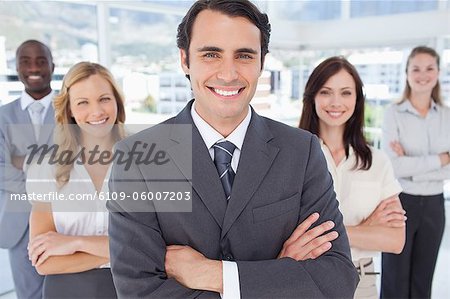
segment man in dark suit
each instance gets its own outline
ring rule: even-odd
[[[25,88],[20,98],[10,103],[0,107],[0,247],[9,249],[9,256],[17,298],[42,298],[42,289],[43,277],[38,274],[28,258],[27,248],[29,237],[29,228],[28,223],[31,204],[27,201],[19,200],[14,196],[26,194],[25,185],[26,175],[24,166],[26,157],[30,150],[28,147],[33,144],[48,144],[52,142],[52,133],[51,126],[54,122],[54,113],[52,105],[53,94],[50,84],[54,69],[54,65],[50,49],[41,42],[34,40],[27,40],[19,46],[16,52],[16,67],[18,75]]]
[[[308,133],[260,116],[248,105],[254,95],[268,48],[270,29],[267,16],[263,14],[249,1],[201,0],[193,5],[179,26],[177,39],[183,69],[190,81],[195,98],[174,118],[130,137],[116,146],[116,151],[129,154],[134,163],[115,163],[111,174],[110,191],[122,195],[123,200],[109,200],[110,218],[110,250],[112,271],[117,291],[120,297],[173,298],[225,298],[315,298],[324,297],[351,298],[359,279],[351,261],[348,241],[333,190],[333,185],[317,138]],[[191,189],[191,212],[182,212],[185,201],[148,200],[150,195],[172,191],[178,194],[183,184]],[[159,151],[159,164],[147,165],[138,159],[136,153],[145,151],[145,143],[154,143]],[[191,126],[191,131],[186,132],[185,126]]]

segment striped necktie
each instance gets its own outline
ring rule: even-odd
[[[216,167],[218,171],[219,176],[224,189],[227,200],[230,198],[232,186],[234,180],[235,174],[231,166],[231,162],[234,150],[235,150],[236,146],[232,143],[228,141],[223,141],[225,142],[220,142],[213,145],[214,151],[214,162]]]

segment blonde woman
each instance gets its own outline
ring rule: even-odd
[[[41,275],[46,275],[43,293],[45,298],[76,297],[117,297],[109,268],[108,215],[106,211],[104,198],[107,193],[110,163],[103,163],[99,155],[112,156],[113,145],[124,136],[120,125],[125,122],[124,99],[117,85],[109,71],[101,65],[87,62],[82,62],[73,66],[64,78],[61,91],[54,101],[56,124],[55,138],[57,150],[39,163],[32,164],[28,171],[27,192],[44,195],[59,194],[58,201],[47,197],[50,202],[34,202],[30,218],[30,231],[29,258]],[[86,203],[85,198],[96,199]]]
[[[332,57],[325,60],[314,69],[306,84],[303,100],[303,110],[299,127],[318,135],[321,141],[321,146],[334,182],[334,188],[344,219],[344,224],[349,238],[353,262],[360,275],[360,281],[355,293],[355,298],[378,298],[376,282],[373,259],[380,252],[401,253],[405,240],[405,216],[398,195],[401,191],[401,187],[395,178],[390,161],[383,152],[368,145],[363,135],[364,103],[363,84],[354,66],[342,57]]]
[[[382,145],[393,162],[395,174],[404,189],[399,198],[408,215],[405,250],[399,255],[383,254],[382,260],[383,268],[381,294],[383,298],[430,298],[431,294],[433,275],[445,225],[445,212],[443,190],[443,181],[450,178],[450,109],[443,104],[440,93],[439,74],[439,56],[434,49],[422,45],[413,49],[408,58],[406,70],[407,80],[402,100],[386,109],[384,117]]]

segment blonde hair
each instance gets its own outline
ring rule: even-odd
[[[438,70],[440,69],[440,58],[437,52],[432,48],[424,46],[418,46],[413,49],[409,55],[407,61],[406,72],[408,71],[409,63],[410,65],[410,60],[419,54],[427,54],[431,56],[436,59]],[[439,105],[443,104],[441,95],[440,86],[439,80],[438,80],[432,91],[431,97],[434,102]],[[407,79],[406,78],[406,82],[403,94],[398,104],[402,103],[407,100],[411,98],[411,88]]]
[[[80,62],[71,67],[64,77],[61,90],[55,98],[53,102],[55,113],[55,121],[57,125],[54,138],[55,142],[58,146],[57,157],[62,157],[64,152],[77,153],[80,140],[80,134],[79,129],[76,125],[75,119],[71,116],[70,107],[70,97],[69,92],[71,87],[78,82],[88,79],[90,76],[98,74],[111,85],[117,105],[117,116],[113,132],[115,141],[117,141],[125,137],[125,132],[122,125],[125,121],[124,97],[118,85],[109,71],[100,64],[88,62]],[[73,167],[73,163],[57,163],[56,168],[56,173],[55,177],[59,188],[63,187],[70,180],[70,173]]]

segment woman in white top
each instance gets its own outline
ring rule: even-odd
[[[123,138],[123,128],[119,125],[125,122],[125,113],[122,94],[109,71],[101,65],[87,62],[82,62],[73,66],[64,77],[61,91],[54,101],[56,123],[55,138],[57,150],[41,161],[37,160],[28,170],[27,193],[38,195],[43,202],[34,202],[30,218],[30,230],[29,257],[39,273],[46,276],[43,293],[45,298],[74,297],[116,297],[114,286],[109,266],[108,217],[105,206],[108,187],[108,175],[111,161],[100,157],[111,157],[114,143]]]
[[[433,275],[445,225],[445,212],[443,192],[443,181],[450,178],[450,109],[443,105],[440,93],[439,76],[439,57],[434,49],[422,45],[413,49],[408,58],[406,71],[407,77],[405,89],[401,101],[387,108],[384,117],[382,145],[384,150],[388,153],[394,167],[394,171],[402,186],[403,191],[400,195],[401,202],[407,212],[408,218],[405,247],[401,255],[395,255],[383,254],[382,260],[383,266],[381,294],[383,298],[430,298],[431,294]]]
[[[377,298],[376,281],[372,258],[380,251],[386,252],[399,253],[403,248],[405,236],[405,216],[397,195],[401,192],[401,188],[394,176],[391,164],[386,155],[368,145],[363,134],[364,110],[364,103],[363,84],[355,68],[343,57],[331,57],[319,64],[311,74],[305,87],[303,102],[303,109],[299,127],[318,135],[322,143],[322,147],[329,169],[334,181],[334,187],[343,217],[351,248],[352,258],[360,274],[360,282],[355,294],[355,298]]]

